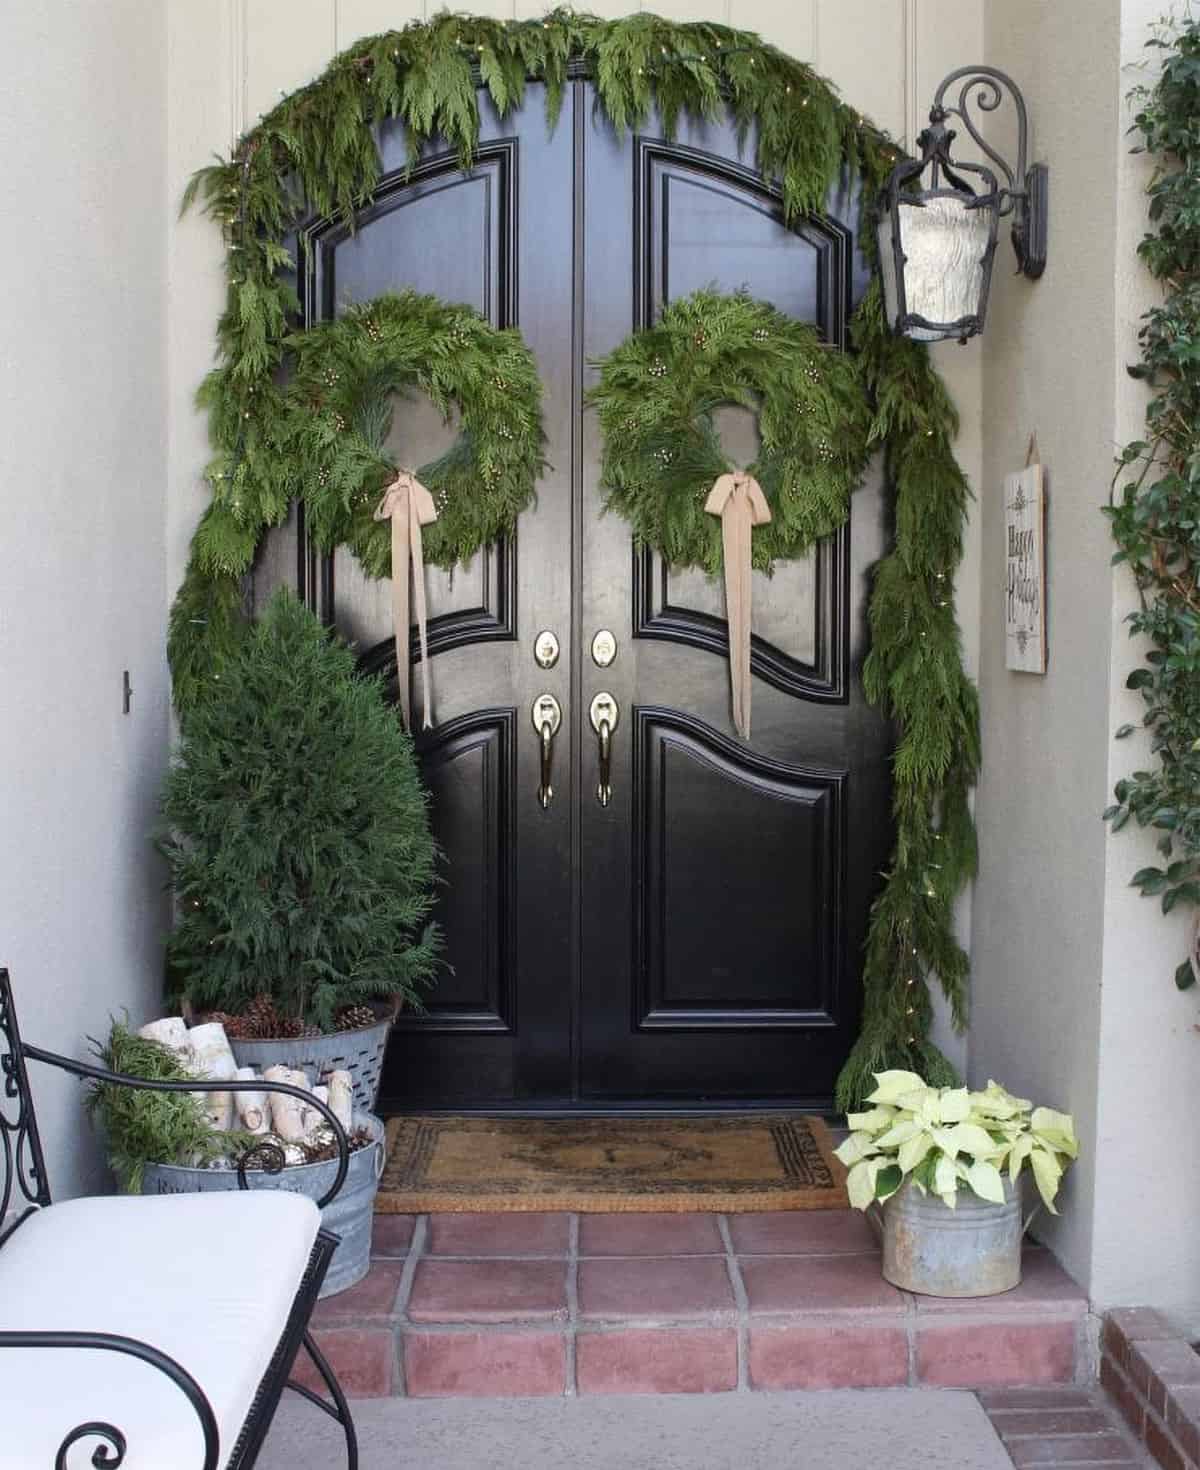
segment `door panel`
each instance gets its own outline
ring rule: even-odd
[[[845,770],[798,771],[795,767],[754,758],[739,744],[680,714],[641,708],[633,735],[634,847],[641,912],[637,916],[634,974],[642,980],[635,1021],[638,1028],[832,1024],[845,853],[843,819]],[[728,834],[746,825],[755,831],[754,861],[743,861],[730,849]],[[755,966],[746,967],[748,936],[757,934]]]
[[[454,941],[454,965],[440,981],[422,1026],[428,1030],[515,1032],[517,972],[513,918],[518,887],[513,836],[517,826],[515,766],[516,720],[513,710],[480,711],[440,726],[424,740],[423,774],[442,828],[454,837],[453,881],[447,884],[439,902],[439,921]]]
[[[707,146],[701,149],[641,136],[635,141],[633,153],[636,192],[641,207],[635,211],[633,248],[642,273],[643,309],[651,317],[665,302],[714,284],[726,290],[747,289],[753,296],[772,301],[781,310],[806,322],[820,320],[829,287],[831,241],[825,231],[807,227],[801,233],[783,224],[777,201],[765,195],[758,177],[733,158],[720,156],[720,142],[705,128]],[[713,240],[722,241],[721,259],[714,261]]]
[[[886,529],[878,466],[858,493],[848,526],[805,559],[754,579],[753,742],[740,741],[730,719],[727,631],[721,586],[632,549],[624,521],[602,514],[597,426],[585,417],[583,650],[599,625],[613,629],[623,650],[611,669],[584,665],[583,704],[602,686],[621,706],[613,759],[613,800],[605,809],[594,798],[596,747],[584,756],[582,790],[580,1095],[595,1104],[634,1105],[647,1096],[666,1104],[709,1105],[748,1100],[825,1103],[857,1027],[860,1008],[860,956],[867,916],[888,847],[888,729],[864,704],[855,673],[864,651],[867,569],[884,551]],[[585,358],[594,363],[681,295],[704,285],[747,289],[814,323],[831,348],[845,348],[848,317],[864,279],[853,245],[854,195],[832,201],[833,219],[792,230],[784,226],[778,200],[749,167],[754,140],[741,151],[731,126],[686,124],[670,144],[652,126],[630,144],[597,127],[588,136],[585,200],[635,198],[627,227],[614,209],[586,231]],[[757,449],[744,417],[723,415],[718,424],[728,454],[745,464]]]
[[[384,1107],[579,1108],[825,1103],[859,1021],[861,940],[889,841],[888,728],[865,708],[855,673],[864,653],[867,570],[885,548],[885,500],[878,468],[856,496],[850,524],[807,556],[754,579],[754,740],[741,742],[730,724],[727,626],[721,584],[634,547],[625,521],[602,513],[597,425],[582,403],[598,360],[675,298],[708,284],[747,290],[816,325],[833,350],[845,347],[848,314],[866,279],[854,245],[854,193],[831,200],[831,219],[791,228],[727,125],[688,125],[669,143],[655,124],[619,141],[603,120],[588,81],[569,85],[557,130],[547,133],[540,87],[502,122],[486,106],[479,161],[467,176],[435,145],[409,173],[399,129],[383,134],[384,183],[354,230],[318,220],[305,232],[311,263],[301,291],[309,321],[326,318],[350,302],[410,286],[472,305],[497,324],[519,326],[542,372],[549,467],[515,535],[450,575],[428,570],[434,728],[416,737],[447,880],[437,903],[450,968],[422,1013],[403,1016],[388,1053]],[[366,580],[347,553],[319,559],[305,543],[302,520],[267,549],[263,576],[277,575],[283,548],[293,545],[307,598],[357,644],[363,665],[395,682],[389,588]],[[445,448],[454,434],[426,402],[398,403],[390,443],[399,463],[420,464]],[[529,711],[542,692],[561,703],[550,809],[538,805],[538,740]],[[600,690],[618,701],[610,805],[598,803],[599,749],[587,707]],[[731,408],[717,417],[725,449],[742,464],[758,452],[753,415]],[[542,628],[556,633],[562,653],[552,670],[538,668],[532,650]],[[602,669],[591,658],[592,635],[604,627],[616,637],[616,660]],[[420,678],[411,683],[419,720]]]
[[[372,205],[357,217],[354,230],[319,220],[306,231],[310,267],[303,294],[308,320],[325,319],[349,303],[409,287],[470,305],[498,326],[518,326],[541,364],[550,467],[538,486],[538,509],[523,518],[516,535],[481,552],[467,568],[426,570],[434,728],[423,732],[417,630],[410,630],[414,723],[435,834],[445,858],[436,916],[445,933],[447,969],[423,1011],[401,1017],[385,1070],[384,1097],[463,1107],[571,1094],[572,1000],[568,974],[571,924],[570,773],[561,748],[556,754],[556,808],[544,814],[537,803],[538,759],[530,708],[544,690],[565,701],[572,665],[569,629],[571,570],[558,551],[571,537],[572,380],[556,371],[573,295],[571,147],[573,97],[567,99],[558,135],[547,136],[540,96],[503,123],[486,104],[478,162],[465,176],[453,155],[435,144],[410,172],[400,129],[386,129],[380,142],[385,174]],[[364,669],[383,673],[394,696],[396,675],[389,588],[366,578],[342,549],[308,573],[308,597],[358,648]],[[421,465],[445,449],[456,434],[425,400],[398,401],[388,445],[399,463]],[[530,650],[541,626],[557,627],[564,651],[554,671],[537,669]],[[524,296],[519,282],[536,283]]]

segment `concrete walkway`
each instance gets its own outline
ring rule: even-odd
[[[521,1399],[375,1400],[355,1404],[363,1470],[661,1470],[856,1470],[875,1465],[891,1470],[1011,1470],[1011,1461],[974,1395],[950,1391],[874,1390],[800,1393]],[[337,1428],[309,1404],[286,1398],[258,1463],[261,1470],[343,1470],[345,1459]]]

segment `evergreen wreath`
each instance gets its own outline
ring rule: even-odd
[[[218,369],[200,390],[219,442],[233,439],[234,449],[220,454],[209,468],[215,496],[196,533],[192,555],[200,574],[214,583],[235,578],[250,568],[264,524],[274,524],[294,499],[305,503],[308,530],[322,551],[346,543],[372,579],[391,576],[391,539],[387,524],[373,516],[382,489],[399,468],[386,449],[396,396],[423,392],[449,421],[457,410],[461,433],[447,452],[415,472],[432,493],[439,515],[422,536],[425,558],[448,569],[471,560],[480,548],[513,531],[520,512],[530,504],[543,463],[540,378],[532,355],[516,330],[497,330],[471,309],[407,290],[353,306],[342,316],[285,337],[292,372],[286,387],[263,387],[253,453],[238,431],[247,421],[242,395]],[[177,700],[186,709],[210,669],[198,624],[175,621],[171,648]]]
[[[168,646],[178,706],[185,711],[245,635],[240,582],[261,532],[287,515],[286,502],[257,488],[280,484],[260,463],[275,451],[269,424],[278,412],[277,376],[290,357],[288,327],[298,308],[287,236],[298,220],[313,213],[351,220],[381,178],[376,130],[394,120],[406,129],[411,159],[435,136],[446,140],[469,166],[479,137],[480,84],[501,117],[522,102],[529,79],[544,83],[548,121],[555,122],[572,60],[583,63],[594,79],[600,111],[619,133],[642,126],[655,106],[668,136],[681,116],[700,120],[727,115],[755,141],[757,169],[778,188],[785,221],[822,212],[830,192],[848,172],[860,179],[868,211],[900,154],[895,144],[808,66],[746,32],[711,23],[679,24],[645,12],[611,22],[558,9],[539,20],[516,22],[449,14],[362,39],[335,58],[320,77],[283,99],[238,141],[230,157],[197,173],[183,203],[200,197],[226,238],[227,299],[218,328],[219,364],[204,388],[217,453],[208,475],[216,500],[234,511],[242,533],[237,552],[214,561],[199,534],[171,615]],[[953,902],[975,865],[975,836],[967,799],[979,761],[978,697],[964,670],[952,597],[968,490],[950,446],[957,427],[955,412],[923,346],[890,334],[876,278],[856,312],[852,334],[873,413],[868,443],[884,451],[895,492],[896,546],[875,571],[870,610],[872,648],[863,670],[865,692],[902,731],[895,763],[896,855],[872,914],[866,953],[864,1027],[838,1083],[839,1107],[855,1106],[872,1089],[875,1070],[912,1069],[934,1086],[953,1079],[953,1070],[930,1040],[929,976],[937,975],[958,1024],[964,1023],[967,958],[953,937]],[[872,231],[864,227],[861,245],[872,251]]]
[[[288,339],[295,369],[284,399],[279,434],[283,455],[274,467],[285,491],[304,500],[311,532],[321,550],[347,543],[371,578],[392,575],[389,530],[372,515],[381,490],[398,468],[385,449],[396,395],[415,391],[427,395],[448,421],[457,409],[462,430],[449,451],[415,472],[433,494],[439,517],[423,534],[425,558],[447,569],[469,561],[482,547],[511,532],[521,511],[531,503],[542,464],[541,382],[533,356],[516,330],[497,330],[471,310],[410,291],[382,296]]]
[[[757,413],[761,449],[747,471],[760,483],[773,517],[753,530],[752,565],[769,572],[776,560],[796,558],[845,523],[850,495],[866,466],[870,417],[856,361],[824,347],[814,329],[743,293],[726,295],[709,288],[668,305],[656,326],[632,334],[601,364],[601,379],[588,397],[597,407],[604,437],[602,471],[608,505],[627,518],[638,541],[656,548],[670,565],[700,567],[713,576],[722,570],[721,523],[703,507],[716,478],[736,468],[723,452],[712,418],[718,406],[737,404]]]

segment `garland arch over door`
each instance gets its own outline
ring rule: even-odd
[[[382,1095],[385,1107],[609,1107],[825,1104],[859,1028],[863,937],[890,845],[889,724],[865,704],[858,675],[866,644],[867,569],[886,552],[886,502],[877,466],[855,496],[849,525],[804,561],[784,565],[755,587],[755,734],[750,747],[736,739],[730,719],[722,588],[633,547],[624,521],[600,514],[598,427],[582,403],[596,360],[670,301],[708,284],[748,291],[817,326],[832,348],[846,346],[849,316],[867,281],[855,240],[857,200],[851,191],[830,201],[829,218],[785,226],[778,198],[749,164],[730,123],[682,123],[672,142],[655,123],[618,140],[582,75],[568,83],[558,127],[547,131],[540,86],[501,121],[481,94],[482,132],[476,166],[464,174],[453,151],[433,142],[408,174],[400,129],[382,133],[383,181],[354,227],[317,220],[306,228],[309,268],[301,289],[306,324],[330,316],[341,304],[409,286],[475,307],[497,326],[517,325],[536,355],[544,382],[549,468],[515,536],[452,577],[428,571],[435,728],[418,738],[438,835],[450,861],[440,910],[452,966],[422,1015],[403,1019],[391,1045]],[[307,548],[300,523],[295,543],[304,594],[360,648],[366,665],[394,675],[387,585],[368,582],[345,550],[326,561]],[[449,438],[427,404],[399,405],[392,439],[400,463],[427,461]],[[541,694],[556,698],[563,720],[553,740],[550,807],[540,806],[540,742],[530,712]],[[609,806],[599,804],[600,749],[588,712],[599,692],[616,702]],[[728,410],[718,417],[725,443],[742,463],[755,453],[751,416]],[[535,642],[548,629],[561,649],[553,668],[536,662]],[[605,629],[615,637],[616,656],[604,667],[592,657],[593,638]],[[278,540],[262,575],[290,562]]]

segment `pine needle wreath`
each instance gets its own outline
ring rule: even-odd
[[[215,500],[230,508],[221,538],[203,523],[171,615],[168,643],[177,704],[184,713],[246,636],[239,578],[264,530],[287,515],[278,480],[261,462],[277,452],[271,426],[279,411],[277,377],[289,364],[288,331],[297,310],[287,233],[311,214],[351,220],[380,181],[379,127],[403,126],[412,161],[435,136],[447,141],[469,166],[480,134],[480,86],[502,118],[522,103],[530,79],[544,84],[548,122],[556,122],[571,62],[580,62],[594,79],[599,110],[620,134],[644,125],[655,107],[668,137],[682,115],[697,121],[727,115],[754,142],[756,168],[777,187],[785,221],[823,212],[828,195],[849,174],[862,183],[866,214],[899,156],[895,143],[808,66],[746,32],[711,23],[680,24],[646,12],[611,21],[558,9],[540,19],[516,22],[448,13],[354,42],[312,83],[283,98],[235,147],[230,158],[198,172],[183,203],[198,197],[225,234],[227,299],[218,328],[219,365],[204,389],[216,454],[208,474]],[[853,334],[874,412],[868,442],[884,451],[895,490],[896,548],[875,571],[870,616],[873,646],[863,674],[867,694],[903,731],[896,759],[894,861],[872,915],[864,972],[866,994],[862,1034],[838,1082],[838,1106],[853,1106],[871,1089],[871,1071],[902,1067],[938,1083],[953,1072],[929,1039],[931,1012],[928,977],[937,976],[961,1025],[968,963],[953,933],[953,901],[974,866],[974,830],[966,798],[979,762],[976,692],[963,670],[953,600],[967,488],[952,453],[955,412],[923,346],[890,336],[876,281],[856,312]]]
[[[870,415],[855,359],[824,347],[814,329],[743,293],[723,294],[710,288],[668,305],[656,326],[634,333],[601,363],[601,380],[588,396],[598,409],[604,440],[602,471],[608,505],[627,518],[638,541],[656,548],[670,565],[700,567],[713,576],[722,568],[721,524],[703,508],[716,477],[737,468],[723,453],[712,415],[722,405],[738,405],[756,412],[761,452],[747,469],[758,481],[772,510],[772,520],[753,529],[752,564],[769,572],[776,560],[796,558],[845,523],[851,492],[860,480],[867,458]]]
[[[282,454],[275,467],[283,488],[306,503],[309,529],[322,550],[347,543],[371,578],[391,576],[391,545],[388,524],[373,519],[380,492],[398,468],[386,448],[397,395],[424,393],[449,421],[456,411],[462,420],[458,439],[445,454],[415,471],[434,496],[439,517],[423,534],[425,559],[449,569],[513,530],[520,512],[530,504],[544,463],[540,381],[533,356],[516,330],[498,330],[466,307],[449,305],[434,297],[409,292],[382,296],[286,340],[296,367],[284,398],[279,434]]]

